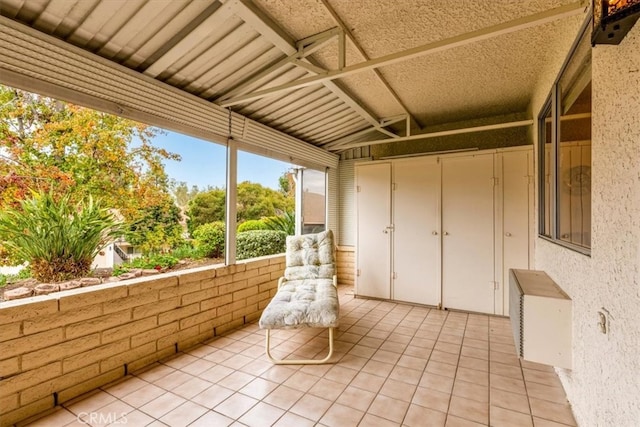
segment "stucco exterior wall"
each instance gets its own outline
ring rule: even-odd
[[[596,46],[592,51],[592,88],[593,92],[592,123],[592,245],[591,258],[538,238],[535,251],[535,268],[544,270],[571,296],[573,303],[573,370],[558,370],[579,426],[637,426],[640,418],[640,354],[640,217],[640,25],[636,25],[619,46]],[[540,109],[552,85],[552,78],[545,87],[542,83],[533,106],[534,115]],[[604,307],[609,313],[609,331],[604,335],[598,328],[598,314]]]
[[[276,291],[278,278],[284,273],[285,260],[283,254],[245,261],[231,266],[206,267],[68,291],[0,304],[0,427],[9,426],[124,376],[130,372],[258,318]]]

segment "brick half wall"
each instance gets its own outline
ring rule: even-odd
[[[278,278],[284,273],[285,259],[283,254],[251,260],[230,266],[212,266],[67,291],[0,304],[0,427],[9,426],[113,381],[154,362],[258,318],[276,291]]]
[[[355,248],[352,246],[337,246],[336,259],[338,282],[337,283],[354,286],[355,263]]]

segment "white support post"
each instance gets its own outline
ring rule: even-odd
[[[227,143],[226,186],[226,223],[225,246],[225,265],[231,265],[235,264],[236,258],[236,238],[237,216],[237,144],[233,139],[229,138]]]
[[[295,235],[301,235],[303,226],[303,168],[297,168],[294,176],[295,188]]]

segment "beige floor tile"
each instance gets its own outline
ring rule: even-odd
[[[525,386],[523,380],[516,379],[493,374],[490,374],[489,379],[491,388],[495,388],[507,391],[526,395],[526,391]]]
[[[288,412],[286,412],[272,427],[312,427],[317,424],[315,422],[301,416]]]
[[[376,392],[369,391],[348,385],[336,401],[345,406],[353,408],[361,411],[366,412],[372,402],[376,396]]]
[[[375,398],[368,410],[368,413],[379,416],[394,422],[402,423],[410,403],[379,394]]]
[[[265,379],[278,383],[282,383],[297,371],[296,369],[286,366],[274,365],[259,376]]]
[[[189,374],[196,376],[215,366],[215,363],[204,359],[197,359],[197,360],[188,365],[184,366],[180,370]]]
[[[505,353],[496,351],[490,351],[489,358],[491,362],[496,362],[520,368],[520,360],[516,354]]]
[[[186,400],[177,395],[170,392],[167,392],[139,408],[140,410],[154,418],[158,419],[185,402]]]
[[[435,345],[435,340],[426,338],[421,338],[416,335],[410,342],[410,345],[427,349],[432,349]]]
[[[171,373],[176,371],[176,369],[159,363],[155,363],[146,367],[142,370],[134,373],[134,375],[148,382],[153,382],[170,374]]]
[[[368,359],[369,358],[377,351],[377,347],[368,347],[363,345],[359,343],[351,348],[348,352],[348,354],[366,358]]]
[[[407,368],[400,366],[396,366],[389,375],[389,378],[404,382],[413,385],[418,385],[423,374],[423,370],[419,370]]]
[[[488,349],[484,349],[470,346],[464,344],[461,349],[461,355],[480,359],[489,360],[489,353]]]
[[[239,392],[259,400],[263,399],[265,397],[273,391],[280,384],[273,382],[269,381],[262,378],[256,378],[245,386],[239,390]]]
[[[395,364],[400,359],[401,355],[400,353],[390,351],[386,350],[380,349],[371,357],[371,359],[382,362],[387,363]]]
[[[486,427],[486,424],[477,423],[473,421],[458,417],[448,414],[446,423],[444,427]]]
[[[380,390],[379,393],[389,397],[408,402],[411,402],[414,393],[415,393],[417,386],[401,381],[389,378],[386,381]]]
[[[412,404],[408,409],[403,424],[410,427],[445,427],[446,413],[441,412],[421,406]]]
[[[487,360],[470,357],[462,355],[461,354],[458,365],[465,368],[472,369],[485,372],[489,372],[489,365]]]
[[[275,423],[286,411],[263,402],[259,402],[240,418],[238,421],[244,425],[251,427],[258,427],[269,426]]]
[[[99,390],[90,395],[77,401],[74,400],[72,404],[68,405],[64,405],[67,410],[77,415],[81,413],[88,413],[96,411],[117,399],[115,397],[101,390]]]
[[[556,403],[561,404],[567,404],[566,394],[562,388],[558,387],[553,387],[533,382],[528,382],[526,386],[527,393],[529,397],[533,397],[538,399],[545,400]]]
[[[350,383],[350,385],[361,389],[366,390],[377,393],[385,382],[385,378],[381,377],[365,372],[359,372]]]
[[[255,379],[256,377],[240,371],[234,371],[222,379],[216,383],[231,390],[237,391]]]
[[[405,350],[403,355],[406,355],[415,357],[426,360],[428,361],[430,357],[431,353],[431,349],[415,346],[409,344]]]
[[[490,408],[490,421],[492,427],[533,427],[533,423],[531,415],[498,407],[492,405]]]
[[[453,378],[455,377],[457,368],[457,366],[435,361],[429,361],[425,370],[426,372],[442,376]]]
[[[342,405],[338,403],[334,403],[327,411],[320,420],[320,424],[329,427],[334,427],[357,426],[363,417],[364,416],[364,412]]]
[[[565,424],[559,423],[553,421],[540,418],[534,416],[533,419],[534,423],[534,427],[566,427],[569,425]]]
[[[469,420],[481,423],[488,424],[489,421],[488,404],[456,396],[452,396],[449,411],[450,414]]]
[[[172,427],[185,427],[206,413],[208,409],[189,401],[187,401],[160,418],[160,421]]]
[[[461,345],[459,344],[452,344],[447,342],[443,342],[439,340],[440,341],[437,341],[434,347],[434,350],[437,350],[449,353],[456,355],[460,354],[461,349]]]
[[[145,426],[153,422],[154,418],[138,410],[136,410],[131,412],[120,418],[113,423],[108,426],[113,427],[126,425],[131,426]]]
[[[237,419],[239,418],[247,412],[258,403],[258,400],[239,393],[235,393],[219,404],[214,409],[215,411],[224,415],[230,418]]]
[[[454,379],[450,377],[443,376],[427,372],[425,372],[422,377],[420,381],[419,386],[434,389],[446,393],[451,394],[453,387]]]
[[[154,380],[154,384],[168,391],[171,391],[182,384],[196,377],[181,371],[174,371],[166,376],[155,381]]]
[[[193,422],[189,427],[213,427],[211,426],[220,427],[225,427],[229,426],[234,423],[234,420],[219,413],[213,411],[209,411],[203,415]]]
[[[459,356],[457,353],[453,353],[447,352],[434,348],[429,359],[431,361],[435,361],[452,365],[458,365],[459,360]]]
[[[333,403],[333,402],[310,394],[306,394],[298,400],[289,411],[314,421],[318,421]]]
[[[170,358],[163,360],[161,363],[176,369],[180,369],[189,364],[194,362],[199,359],[193,355],[182,353],[178,353],[180,354],[175,355]]]
[[[411,403],[446,413],[448,410],[451,394],[424,387],[418,387],[415,392],[411,401]]]
[[[373,427],[371,426],[380,427],[398,427],[398,423],[396,423],[386,419],[370,414],[365,414],[364,416],[358,425],[362,427]]]
[[[456,374],[456,380],[460,380],[484,386],[489,386],[489,373],[463,367],[459,367]]]
[[[149,383],[137,377],[130,375],[128,375],[118,382],[107,386],[102,388],[106,392],[116,397],[117,398],[121,398],[141,388]]]
[[[358,374],[358,370],[348,368],[338,365],[334,365],[324,376],[324,378],[345,384],[349,384],[354,377]]]
[[[148,384],[138,389],[134,393],[130,393],[121,398],[122,400],[134,407],[138,408],[151,401],[163,394],[167,391],[153,384]]]
[[[518,366],[516,366],[490,361],[490,372],[493,374],[500,375],[517,379],[523,379],[522,369]]]
[[[487,350],[489,347],[488,341],[484,340],[480,340],[472,338],[465,336],[463,340],[463,347],[467,346],[469,347]]]
[[[533,362],[528,361],[523,359],[521,362],[523,368],[553,373],[555,372],[553,367],[551,366]]]
[[[361,357],[349,354],[347,354],[341,358],[338,363],[342,366],[350,369],[359,370],[368,362],[368,358]]]
[[[562,386],[558,377],[555,373],[529,369],[523,368],[524,379],[527,383],[531,382],[545,385],[562,389]]]
[[[258,359],[254,360],[240,368],[240,371],[247,373],[254,376],[260,376],[274,365],[270,362],[265,360]]]
[[[304,392],[306,392],[320,379],[316,376],[299,371],[287,379],[283,384],[294,389]]]
[[[343,391],[347,385],[323,378],[322,378],[308,391],[313,395],[334,401]]]
[[[509,344],[491,343],[490,346],[491,351],[493,351],[505,353],[513,355],[517,355],[515,347],[513,344]]]
[[[462,397],[484,403],[489,403],[489,387],[483,385],[472,383],[465,381],[456,378],[454,385],[452,394],[456,396]]]
[[[219,363],[221,365],[237,370],[254,361],[255,359],[251,357],[241,354],[236,354]]]
[[[394,367],[394,364],[390,363],[382,362],[375,360],[370,360],[362,367],[361,371],[385,378],[388,376]]]
[[[215,363],[220,363],[226,360],[234,355],[234,353],[227,351],[223,349],[220,348],[213,352],[202,358],[204,359]]]
[[[213,385],[213,384],[209,382],[196,377],[195,377],[177,387],[172,390],[172,392],[186,399],[190,399]]]
[[[570,407],[567,403],[565,405],[534,398],[529,398],[532,414],[536,417],[545,419],[568,425],[575,426],[576,424]]]
[[[29,427],[60,427],[65,426],[70,423],[77,421],[78,417],[77,415],[72,413],[66,409],[58,407],[50,413],[43,417],[35,421],[28,424]]]
[[[195,396],[190,400],[194,402],[209,409],[212,409],[233,394],[233,391],[218,385],[214,383],[214,385]]]
[[[530,411],[529,401],[525,395],[492,388],[490,392],[490,402],[492,406],[494,406],[519,412],[529,415]]]
[[[287,410],[291,408],[304,394],[303,392],[281,385],[269,394],[263,401],[278,407],[282,409]]]

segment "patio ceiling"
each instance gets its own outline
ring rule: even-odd
[[[460,2],[359,0],[224,0],[1,0],[1,15],[219,105],[316,146],[336,152],[365,141],[406,137],[409,123],[412,135],[432,126],[526,111],[540,74],[544,71],[558,35],[580,22],[584,7],[570,0]]]

